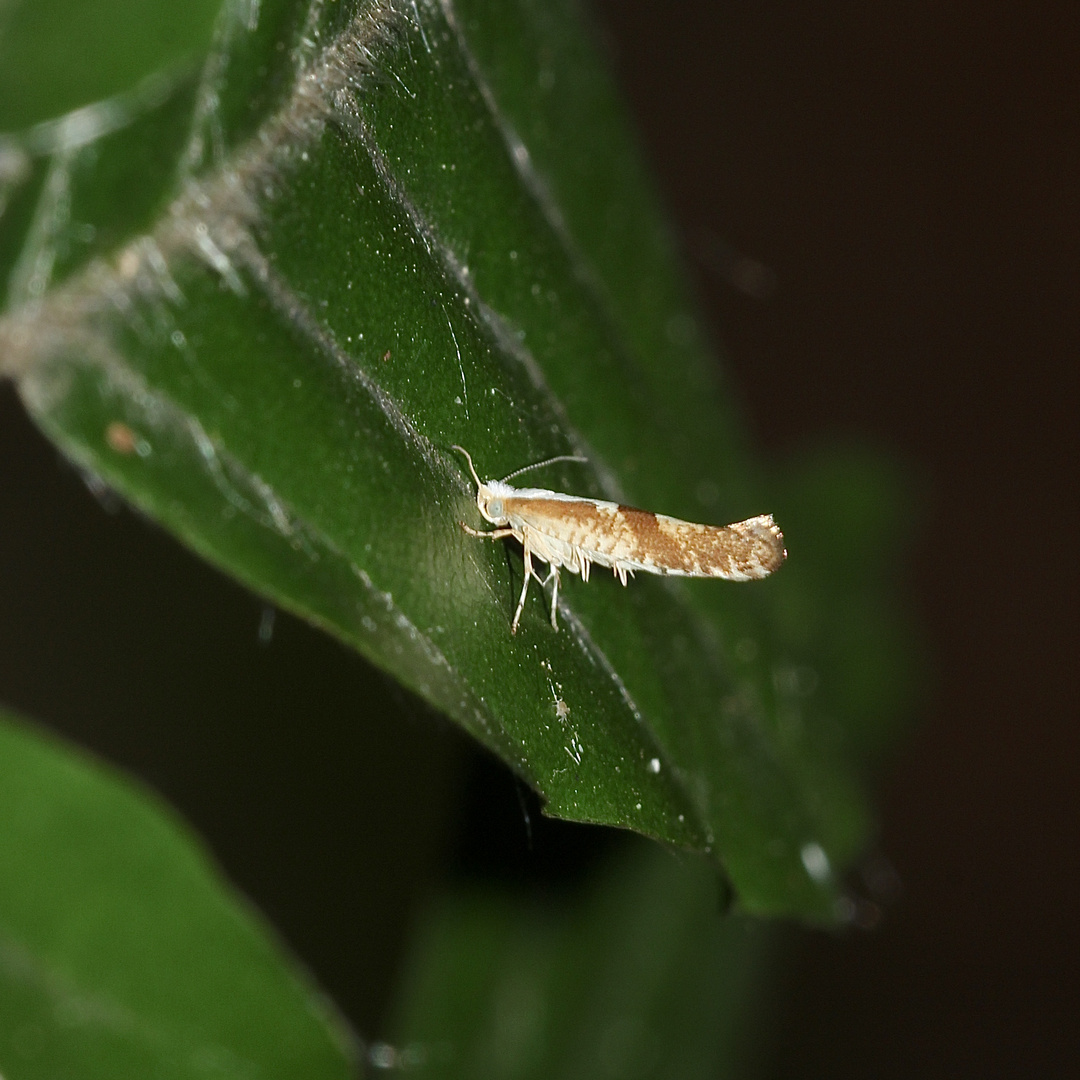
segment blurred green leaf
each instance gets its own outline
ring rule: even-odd
[[[535,589],[516,639],[507,632],[522,572],[520,553],[465,536],[458,523],[479,524],[468,477],[450,444],[466,446],[487,478],[562,452],[584,453],[591,463],[548,469],[543,485],[718,524],[774,509],[742,449],[627,127],[572,3],[245,1],[226,4],[197,83],[178,76],[5,140],[9,168],[0,249],[7,273],[7,313],[0,325],[0,370],[13,378],[36,421],[75,460],[249,586],[336,634],[452,716],[540,791],[553,815],[620,826],[719,858],[748,911],[835,919],[842,873],[865,844],[870,826],[854,747],[827,703],[800,674],[814,661],[783,616],[810,596],[786,572],[753,586],[662,579],[566,581],[557,635]],[[849,673],[816,669],[816,680],[836,688]],[[793,564],[803,558],[799,533],[789,533]]]
[[[95,0],[8,0],[0,6],[0,131],[21,129],[72,111],[91,102],[127,92],[145,78],[198,59],[205,53],[220,0],[186,0],[182,5],[169,0]]]
[[[390,1060],[417,1077],[480,1080],[560,1080],[623,1077],[717,1080],[747,1075],[748,1059],[760,1037],[761,1006],[777,943],[761,922],[719,916],[716,874],[699,860],[682,861],[632,844],[611,861],[584,897],[526,899],[492,891],[464,893],[443,901],[421,927],[402,983]]]
[[[774,627],[793,655],[806,657],[806,666],[779,676],[790,684],[788,697],[802,707],[813,697],[831,721],[836,743],[850,760],[878,765],[895,742],[902,726],[915,712],[916,696],[923,681],[919,667],[920,651],[909,599],[903,595],[905,558],[913,545],[919,502],[915,486],[900,464],[884,453],[841,444],[816,448],[787,465],[783,478],[775,484],[777,512],[799,538],[801,558],[785,567],[785,589],[777,594]]]
[[[266,926],[222,880],[201,846],[158,800],[117,773],[0,712],[0,1060],[10,1080],[50,1080],[62,1076],[107,1080],[123,1077],[195,1078],[302,1077],[311,1079],[355,1076],[356,1064],[348,1033],[326,1003],[286,959]]]

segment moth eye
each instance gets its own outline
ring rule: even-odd
[[[494,500],[488,503],[488,512],[491,517],[495,518],[499,518],[503,516],[503,505],[501,500]]]

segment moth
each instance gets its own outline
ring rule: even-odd
[[[552,583],[550,622],[557,631],[556,613],[560,568],[579,575],[587,582],[592,564],[609,567],[624,585],[635,572],[744,581],[762,579],[778,569],[787,556],[782,535],[770,514],[723,526],[698,524],[613,503],[536,488],[514,488],[507,481],[528,471],[562,461],[585,461],[580,457],[563,455],[519,469],[500,480],[480,481],[468,451],[456,444],[450,448],[463,454],[477,487],[476,504],[482,517],[497,528],[489,531],[475,530],[462,521],[462,529],[473,537],[495,540],[513,536],[524,548],[524,580],[510,630],[517,632],[531,578],[544,587]],[[548,575],[542,579],[534,569],[533,559],[548,563]]]

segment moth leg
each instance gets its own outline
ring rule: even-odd
[[[550,563],[548,573],[546,577],[542,579],[534,571],[533,576],[540,586],[544,588],[553,583],[553,590],[551,604],[551,612],[550,617],[553,628],[557,631],[556,612],[557,597],[559,584],[559,569],[557,565]]]
[[[558,568],[555,564],[551,564],[550,571],[546,580],[545,585],[549,581],[553,582],[550,615],[550,619],[553,630],[557,631],[556,611],[559,582],[560,581]]]
[[[550,569],[547,577],[541,578],[534,568],[532,575],[533,579],[542,587],[546,587],[551,579]]]
[[[535,576],[532,564],[531,550],[527,540],[523,543],[525,570],[523,584],[517,607],[513,619],[511,627],[511,633],[516,634],[520,618],[522,614],[530,579]]]
[[[469,526],[465,522],[460,522],[462,529],[468,534],[475,537],[494,540],[514,535],[514,530],[510,528],[496,529],[492,531],[485,531],[477,530]]]

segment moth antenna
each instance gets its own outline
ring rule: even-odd
[[[548,465],[564,461],[573,462],[586,463],[588,458],[578,455],[559,455],[540,462],[525,466],[514,471],[503,478],[500,482],[504,483],[510,479],[532,470],[542,468]]]
[[[467,461],[470,472],[479,489],[483,486],[475,470],[471,456],[462,446],[455,444],[449,447],[449,449],[458,451],[463,454]]]

